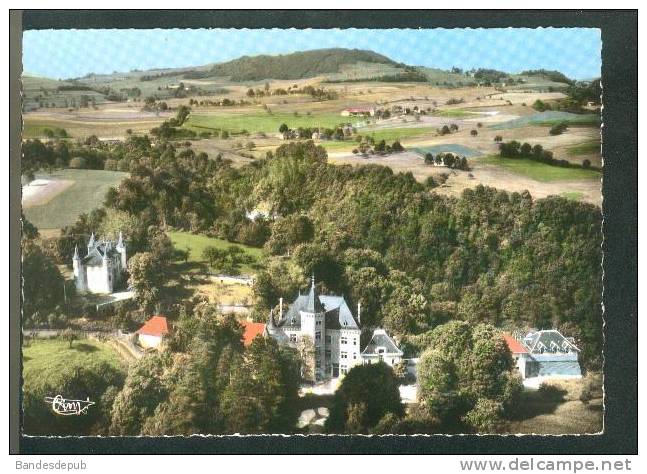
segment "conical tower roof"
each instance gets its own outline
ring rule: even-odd
[[[319,298],[319,296],[316,290],[315,283],[314,274],[311,279],[311,286],[306,305],[305,311],[312,313],[317,313],[324,312],[325,310]]]

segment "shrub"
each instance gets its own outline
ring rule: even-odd
[[[550,131],[549,129],[549,134],[555,136],[555,135],[559,135],[565,132],[568,128],[568,124],[565,122],[561,122],[551,127]]]
[[[585,169],[589,169],[591,166],[591,161],[588,159],[584,159],[582,163],[582,167]]]
[[[501,403],[492,400],[481,398],[476,403],[473,409],[468,412],[464,417],[464,421],[476,431],[480,433],[498,433],[502,431],[505,425],[503,418],[503,411]]]
[[[75,157],[71,159],[69,163],[69,167],[75,169],[82,169],[86,168],[87,164],[86,160],[84,158],[80,157]]]
[[[471,136],[476,136],[478,135],[478,131],[476,129],[472,129],[470,132]]]

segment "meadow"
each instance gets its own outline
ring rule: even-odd
[[[491,156],[483,158],[479,158],[478,163],[494,165],[517,174],[542,182],[564,181],[573,180],[599,179],[601,175],[599,171],[580,168],[570,168],[550,165],[528,159],[517,159],[503,158],[496,156]]]
[[[600,147],[601,145],[600,140],[594,140],[586,142],[567,148],[566,153],[570,156],[574,156],[587,155],[601,152],[600,151]]]
[[[214,238],[203,235],[197,235],[182,231],[168,231],[167,234],[176,250],[184,251],[189,250],[189,257],[186,264],[188,271],[199,272],[205,272],[208,268],[207,261],[203,258],[202,254],[205,249],[210,246],[223,250],[231,246],[241,247],[247,256],[251,257],[252,262],[240,265],[240,275],[251,275],[256,273],[264,256],[263,249],[248,246],[236,243],[232,243],[222,239]],[[177,259],[176,264],[184,264],[183,260]]]
[[[550,396],[540,390],[526,389],[521,395],[520,406],[524,407],[522,417],[510,423],[508,432],[513,433],[569,434],[576,433],[597,433],[602,431],[603,411],[602,384],[601,375],[592,373],[579,380],[552,380],[546,384],[552,388]],[[591,400],[583,402],[580,397],[585,386],[591,387]]]
[[[281,124],[286,123],[290,129],[314,127],[332,128],[342,123],[353,121],[351,117],[343,117],[338,113],[317,113],[308,115],[304,112],[297,112],[298,114],[282,112],[275,112],[269,113],[262,110],[229,112],[209,114],[199,113],[192,113],[184,126],[197,132],[220,130],[225,130],[231,133],[239,133],[244,130],[253,133],[261,132],[266,133],[278,134]]]
[[[536,113],[505,122],[488,127],[495,130],[502,130],[523,127],[529,125],[534,125],[551,126],[563,122],[569,125],[582,125],[599,126],[600,122],[600,116],[596,114],[576,114],[558,111],[547,111]]]
[[[45,173],[36,174],[36,179],[53,180],[65,180],[74,181],[74,184],[68,187],[44,204],[23,209],[27,219],[40,229],[59,229],[65,226],[73,224],[81,213],[85,213],[102,206],[106,193],[110,187],[116,186],[126,177],[128,173],[99,170],[87,170],[66,169],[55,171],[51,174]]]
[[[79,367],[90,368],[94,366],[98,367],[105,362],[119,371],[125,371],[126,362],[114,349],[107,344],[93,339],[80,339],[73,342],[70,348],[69,342],[62,339],[26,339],[22,346],[23,358],[23,376],[25,384],[37,384],[39,380],[47,380],[50,384],[54,382],[60,374],[66,372],[71,367]]]

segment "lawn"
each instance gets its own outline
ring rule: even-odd
[[[23,359],[23,377],[26,385],[38,384],[41,379],[53,384],[59,375],[66,372],[70,367],[80,367],[89,368],[106,363],[121,371],[125,371],[127,364],[115,350],[111,348],[108,344],[91,339],[82,339],[74,341],[70,349],[68,342],[61,339],[26,339],[22,347]]]
[[[257,272],[264,257],[264,253],[262,249],[248,246],[202,235],[192,234],[188,232],[178,231],[169,231],[167,233],[175,249],[183,251],[189,249],[189,256],[187,264],[187,271],[202,272],[208,271],[207,262],[202,256],[204,249],[211,246],[221,249],[225,249],[232,245],[243,249],[247,255],[253,259],[252,263],[240,265],[240,275],[251,275]],[[184,261],[178,260],[177,263],[184,265]]]
[[[585,378],[577,380],[566,380],[549,382],[556,390],[555,397],[548,397],[540,391],[527,389],[522,393],[520,404],[522,408],[519,418],[511,422],[509,432],[515,434],[519,433],[556,434],[573,434],[596,433],[602,431],[603,406],[602,391],[602,382],[600,374],[589,374]],[[592,399],[586,403],[580,402],[580,395],[585,383],[591,383],[594,388]]]
[[[246,130],[251,133],[261,132],[277,134],[281,124],[286,123],[290,129],[314,127],[332,128],[342,123],[346,123],[354,119],[347,117],[343,117],[337,113],[317,113],[310,115],[299,113],[296,117],[293,113],[277,112],[269,113],[263,110],[251,110],[238,112],[226,112],[214,114],[208,114],[192,113],[184,126],[197,132],[215,130],[225,130],[236,133]]]
[[[570,156],[588,155],[600,152],[600,140],[594,140],[586,142],[568,148],[566,152]]]
[[[81,213],[87,213],[94,209],[102,206],[106,193],[110,187],[116,186],[126,177],[127,173],[99,170],[83,170],[65,169],[56,171],[51,174],[43,173],[36,174],[36,178],[47,180],[65,180],[74,181],[74,184],[55,196],[48,202],[42,205],[26,208],[24,212],[28,220],[40,229],[56,229],[73,224]]]
[[[479,163],[498,166],[510,171],[541,182],[547,182],[569,180],[594,179],[599,179],[601,175],[598,171],[579,168],[569,168],[550,165],[526,159],[519,159],[501,158],[494,155],[489,157],[476,159],[475,163]]]

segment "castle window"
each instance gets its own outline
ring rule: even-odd
[[[331,350],[325,350],[325,357],[326,359],[330,359],[331,357]]]
[[[343,351],[342,350],[340,357],[342,359],[347,359],[347,352]]]
[[[348,341],[347,338],[342,336],[340,340],[340,343],[343,344],[347,344]]]
[[[331,344],[332,342],[332,336],[330,335],[326,335],[326,344]]]
[[[319,320],[317,320],[315,324],[317,325],[315,326],[321,326],[321,323],[323,323]]]
[[[321,339],[321,332],[319,331],[318,330],[315,334],[315,341],[320,341]]]
[[[357,340],[355,337],[353,340],[353,345],[357,346],[355,345],[357,345]]]
[[[341,375],[342,374],[347,374],[347,367],[345,365],[341,365],[340,368]]]
[[[290,342],[295,343],[297,342],[297,335],[295,334],[290,334],[289,337]]]

